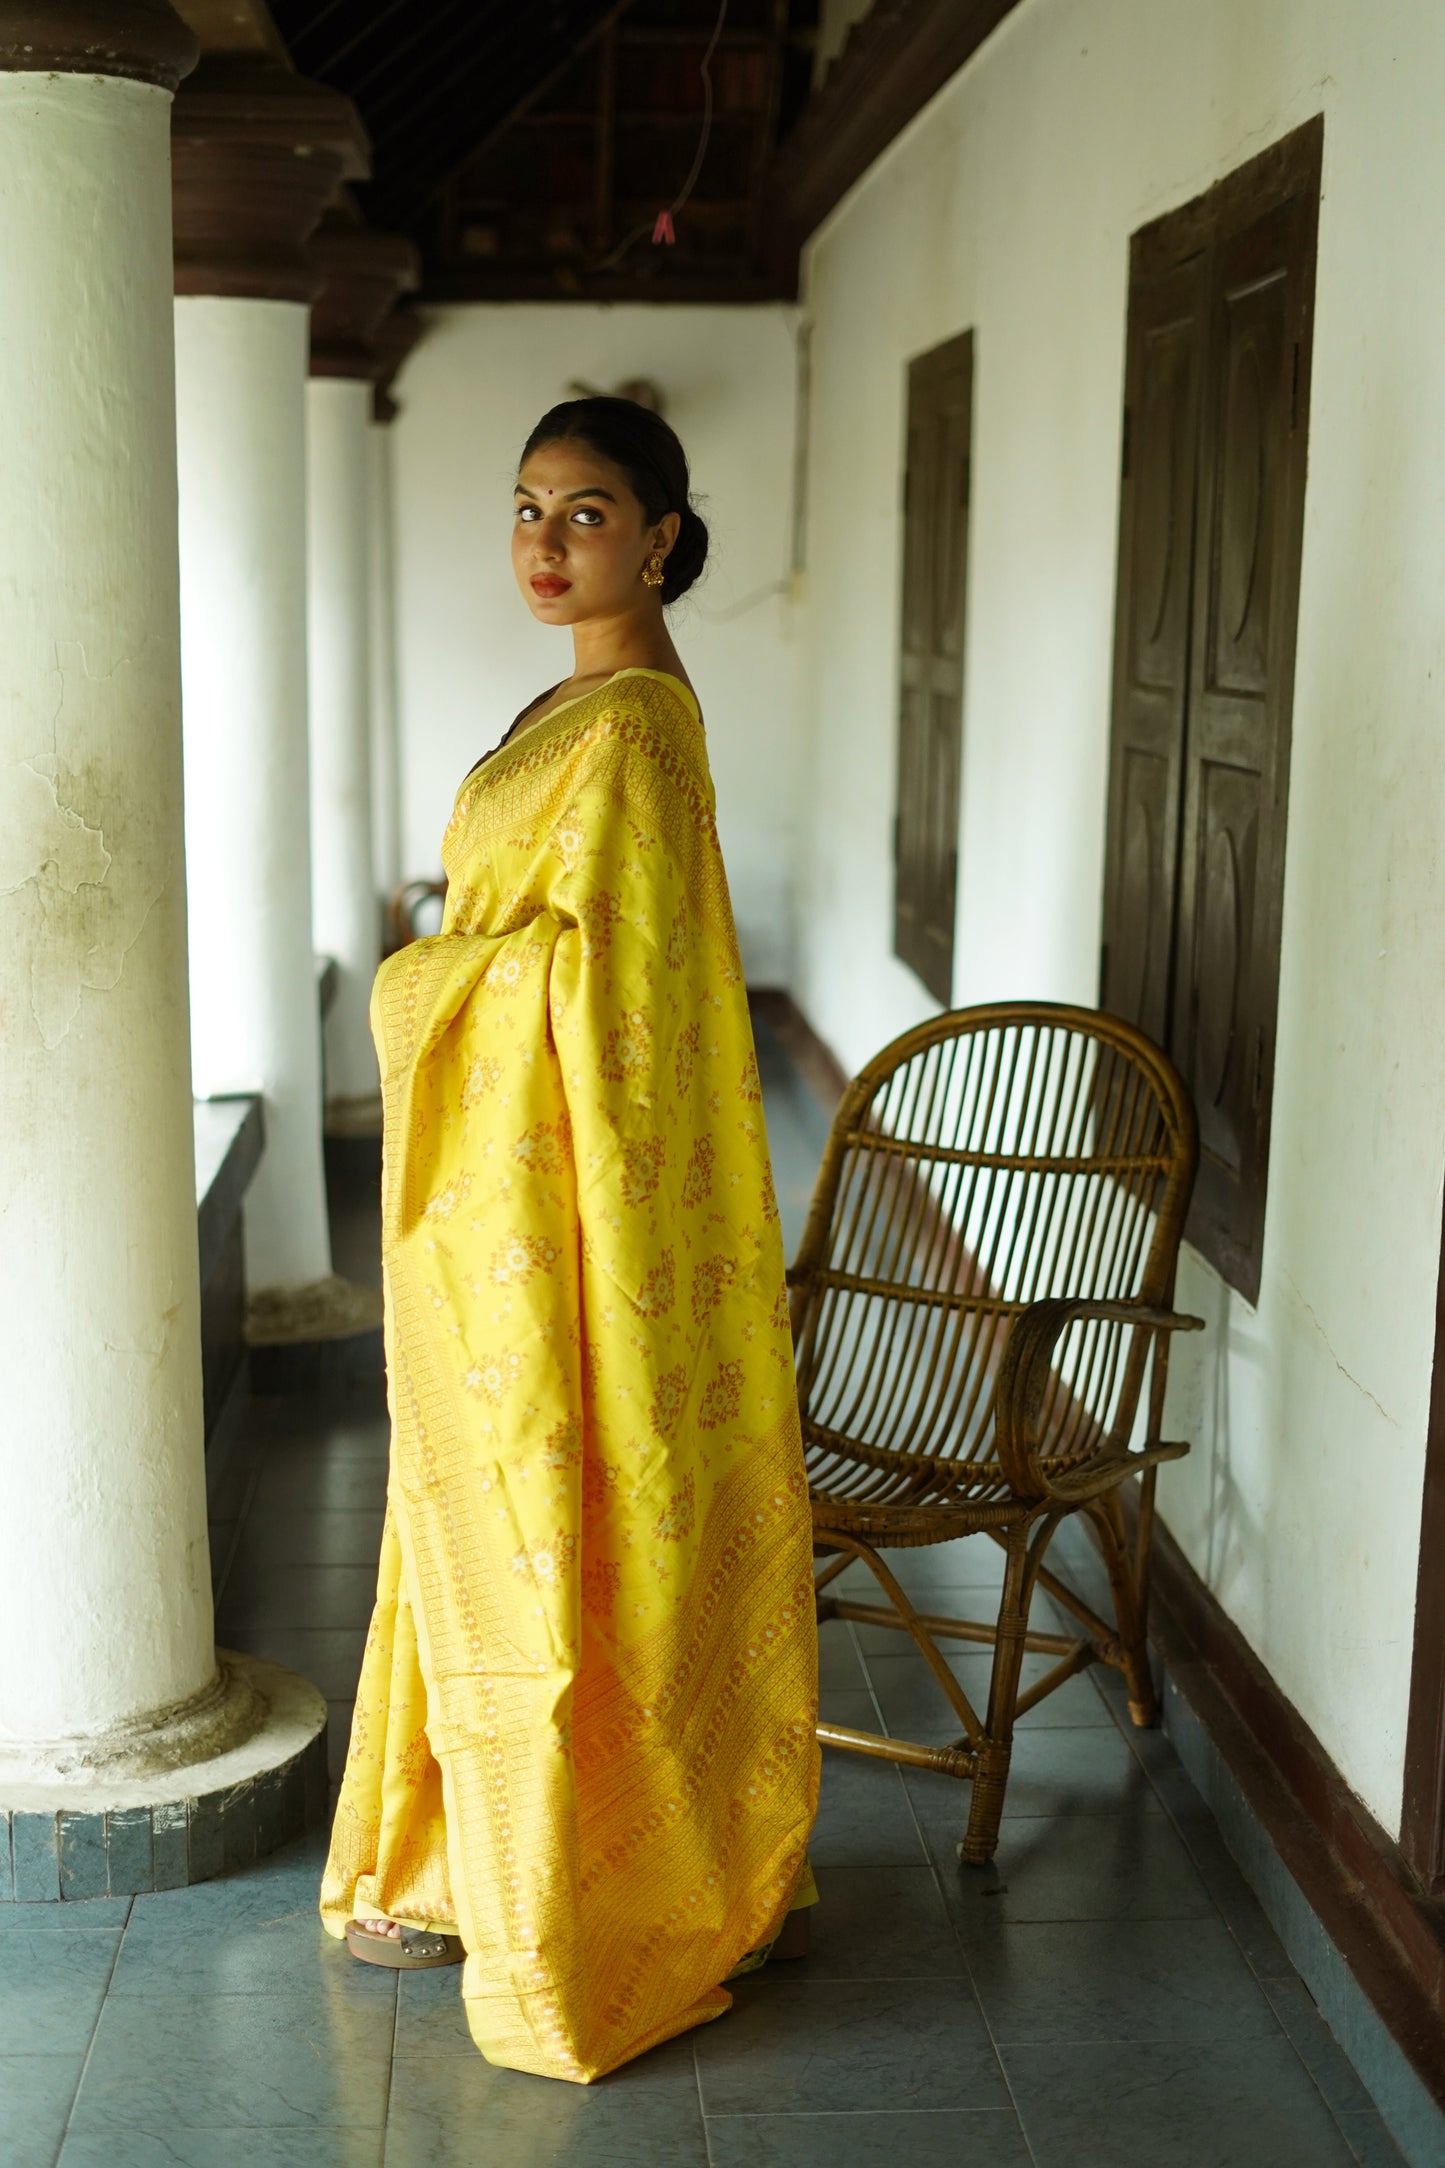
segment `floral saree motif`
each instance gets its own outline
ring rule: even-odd
[[[458,1928],[467,1951],[462,1989],[473,2038],[492,2062],[584,2082],[729,2007],[722,1978],[775,1933],[801,1879],[818,1784],[811,1548],[781,1250],[753,1047],[700,724],[683,686],[658,672],[629,671],[546,717],[482,765],[462,786],[442,850],[450,887],[442,932],[387,959],[372,999],[385,1102],[383,1242],[393,1454],[378,1589],[322,1895],[324,1924],[337,1935],[354,1912]]]

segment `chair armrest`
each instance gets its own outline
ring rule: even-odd
[[[1067,1328],[1079,1322],[1117,1323],[1158,1334],[1204,1330],[1206,1320],[1146,1303],[1075,1298],[1044,1298],[1029,1305],[1014,1319],[1002,1353],[996,1392],[996,1436],[1000,1463],[1011,1486],[1022,1496],[1077,1502],[1081,1485],[1075,1481],[1056,1482],[1038,1464],[1044,1402],[1053,1377],[1054,1350]],[[1147,1456],[1116,1452],[1099,1455],[1095,1465],[1136,1462],[1145,1466]],[[1089,1491],[1101,1486],[1085,1479],[1082,1488]],[[1079,1472],[1082,1477],[1091,1464],[1084,1462]]]

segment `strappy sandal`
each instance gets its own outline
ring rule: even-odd
[[[460,1936],[428,1931],[402,1925],[399,1936],[384,1935],[369,1930],[364,1924],[353,1920],[346,1925],[345,1938],[350,1953],[362,1962],[396,1970],[433,1969],[462,1963],[465,1953]]]
[[[811,1907],[801,1907],[788,1913],[778,1934],[771,1942],[747,1954],[724,1980],[724,1986],[762,1968],[765,1964],[800,1959],[809,1955]]]

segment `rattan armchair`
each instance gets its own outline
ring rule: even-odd
[[[823,1722],[821,1742],[973,1780],[962,1860],[982,1864],[996,1846],[1017,1717],[1098,1660],[1123,1672],[1135,1723],[1153,1722],[1156,1706],[1145,1641],[1148,1563],[1156,1465],[1188,1449],[1160,1437],[1170,1334],[1202,1325],[1172,1310],[1177,1255],[1197,1163],[1196,1121],[1185,1086],[1165,1055],[1133,1028],[1095,1011],[1030,1002],[948,1013],[892,1042],[847,1087],[834,1119],[789,1288],[812,1504],[819,1622],[846,1618],[910,1634],[960,1722],[957,1743],[934,1747]],[[882,1554],[985,1531],[1005,1552],[997,1620],[962,1620],[919,1612]],[[1105,1621],[1044,1562],[1056,1530],[1074,1512],[1086,1515],[1107,1564],[1115,1617]],[[976,1712],[938,1644],[952,1639],[993,1645],[988,1708]],[[1030,1599],[1042,1585],[1078,1632],[1030,1631]],[[868,1565],[885,1601],[870,1604],[832,1586],[854,1559]],[[1019,1690],[1026,1650],[1056,1659],[1039,1680]],[[1119,1486],[1141,1478],[1135,1527],[1126,1529]]]
[[[422,931],[418,923],[418,913],[431,904],[445,904],[447,885],[445,879],[422,877],[403,883],[391,896],[385,915],[384,948],[388,955],[416,940]]]

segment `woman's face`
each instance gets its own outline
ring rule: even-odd
[[[656,599],[659,590],[643,586],[642,574],[647,558],[656,548],[667,554],[681,524],[674,512],[650,524],[623,473],[582,442],[561,439],[540,448],[525,461],[516,485],[511,559],[519,587],[535,617],[548,624],[565,625],[630,613],[645,599]]]

